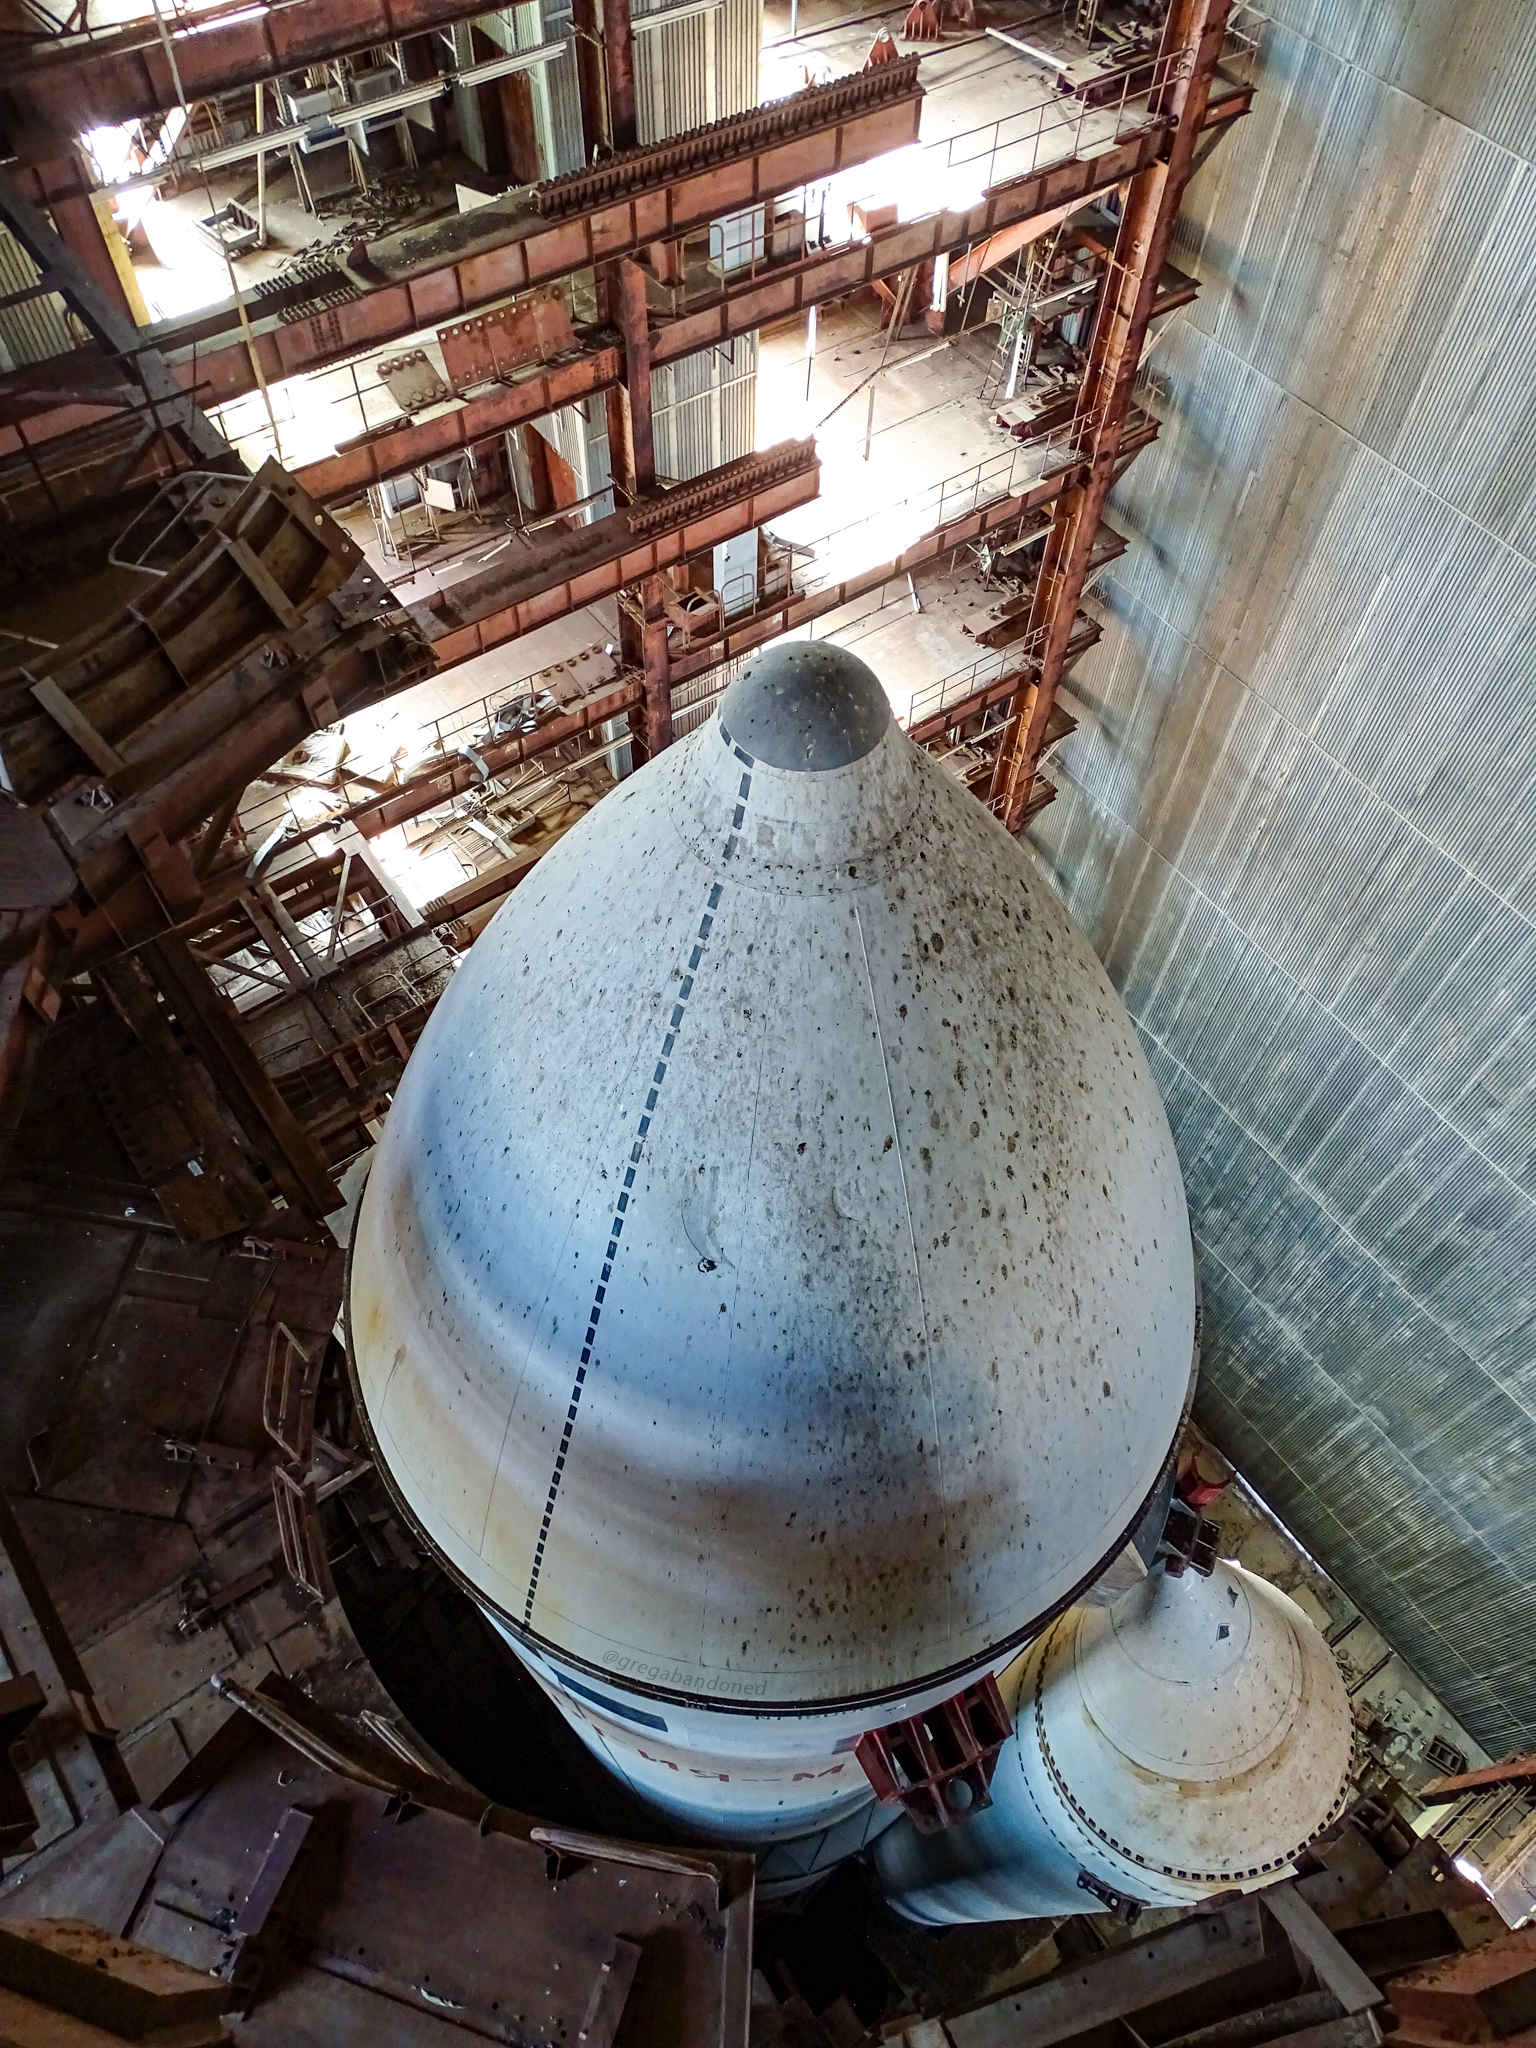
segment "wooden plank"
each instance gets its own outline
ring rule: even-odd
[[[1281,1925],[1298,1957],[1315,1969],[1320,1983],[1336,1997],[1347,2015],[1363,2013],[1386,1998],[1289,1881],[1270,1887],[1261,1895],[1265,1905]]]
[[[1261,1915],[1256,1901],[1244,1897],[1215,1914],[1183,1920],[1135,1944],[1053,1973],[1050,1977],[944,2022],[955,2048],[1047,2048],[1229,1974],[1260,1959],[1265,1951]]]
[[[1516,1782],[1536,1777],[1536,1754],[1526,1754],[1456,1775],[1437,1778],[1426,1787],[1420,1797],[1427,1803],[1435,1803],[1452,1799],[1469,1790]]]
[[[123,770],[125,763],[121,755],[78,709],[55,682],[47,677],[31,685],[31,696],[103,775],[115,775]]]

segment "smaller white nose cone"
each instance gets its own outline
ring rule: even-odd
[[[1185,1905],[1219,1891],[1270,1884],[1289,1872],[1296,1856],[1341,1810],[1348,1792],[1354,1727],[1337,1663],[1316,1629],[1288,1597],[1234,1564],[1218,1563],[1211,1577],[1151,1575],[1110,1608],[1072,1608],[1004,1679],[1005,1698],[1017,1684],[1016,1731],[999,1758],[991,1808],[940,1836],[922,1836],[905,1819],[883,1836],[873,1852],[892,1903],[910,1918],[933,1924],[1093,1910],[1094,1891],[1080,1886],[1081,1873],[1107,1892],[1148,1905]]]

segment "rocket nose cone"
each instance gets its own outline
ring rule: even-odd
[[[824,643],[793,643],[776,647],[750,662],[722,697],[719,721],[734,743],[763,764],[786,771],[817,772],[841,768],[866,756],[880,742],[892,720],[883,686],[870,668],[843,649]]]

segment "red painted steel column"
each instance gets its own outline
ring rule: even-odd
[[[177,71],[189,102],[272,79],[342,56],[420,36],[486,11],[483,0],[411,0],[398,8],[389,0],[280,0],[264,8],[225,9],[225,19],[202,19],[196,34],[177,39]],[[90,44],[67,49],[43,47],[7,55],[6,85],[22,116],[39,126],[78,134],[93,126],[117,124],[176,107],[181,96],[152,19],[97,33]]]
[[[1124,426],[1163,267],[1189,177],[1221,48],[1231,0],[1174,0],[1165,31],[1162,56],[1174,76],[1152,103],[1176,122],[1168,156],[1131,180],[1113,260],[1105,278],[1079,408],[1088,477],[1064,496],[1048,539],[1031,611],[1030,635],[1043,635],[1033,712],[1018,718],[994,774],[993,792],[1008,830],[1020,830],[1083,589],[1092,547],[1115,474]]]
[[[671,665],[668,644],[668,623],[662,605],[660,575],[647,577],[640,587],[644,618],[640,633],[640,651],[644,677],[642,702],[630,715],[631,730],[637,738],[639,753],[649,759],[672,744],[673,734]]]
[[[588,167],[611,147],[603,43],[598,0],[573,0],[573,36],[585,158]]]
[[[623,445],[624,482],[632,496],[653,492],[656,482],[652,423],[649,322],[644,271],[633,260],[624,259],[606,269],[606,294],[624,339],[624,385],[608,393],[610,469],[617,483],[620,473],[614,450]],[[621,649],[627,665],[639,665],[645,677],[643,701],[629,716],[638,756],[652,757],[672,742],[671,669],[661,575],[652,575],[631,591],[639,599],[642,621],[637,621],[620,606]]]
[[[628,398],[631,453],[635,489],[643,493],[652,489],[655,483],[651,389],[650,336],[645,274],[638,264],[626,258],[617,265],[618,322],[624,339],[624,383]]]
[[[638,146],[637,107],[633,36],[629,0],[602,0],[603,32],[609,95],[608,103],[612,146],[617,151],[630,150]]]
[[[72,153],[17,174],[18,187],[51,214],[57,232],[113,308],[137,327],[136,321],[89,193],[88,183],[79,158]]]

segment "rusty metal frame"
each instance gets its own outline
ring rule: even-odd
[[[639,256],[734,207],[790,189],[914,137],[921,98],[916,58],[806,92],[646,149],[630,148],[633,58],[626,0],[601,0],[601,64],[584,67],[588,127],[620,144],[620,154],[536,188],[537,215],[523,202],[467,229],[451,263],[417,267],[386,239],[368,254],[373,288],[316,321],[268,321],[237,335],[229,308],[159,332],[152,347],[121,319],[26,198],[0,184],[0,207],[45,273],[59,277],[111,363],[137,382],[151,427],[206,465],[235,460],[186,387],[226,396],[499,302],[532,285],[594,266],[611,332],[589,330],[581,350],[490,388],[440,420],[386,431],[304,473],[321,502],[599,390],[608,391],[616,482],[639,495],[621,512],[560,539],[509,581],[503,572],[465,580],[407,619],[337,600],[283,685],[243,711],[224,744],[125,800],[79,848],[84,916],[55,948],[51,979],[180,926],[158,969],[179,984],[189,972],[184,936],[227,912],[227,889],[204,887],[209,862],[194,868],[181,843],[306,731],[415,678],[424,665],[384,651],[402,631],[438,669],[497,646],[600,595],[631,591],[622,609],[631,676],[577,712],[502,747],[511,763],[624,711],[641,754],[670,741],[672,688],[1056,496],[1063,508],[1051,530],[1066,548],[1092,493],[1102,498],[1132,446],[1125,425],[1131,381],[1171,223],[1206,115],[1227,0],[1176,0],[1164,47],[1172,86],[1100,157],[1067,159],[993,188],[975,207],[877,231],[857,243],[772,266],[651,327]],[[1058,475],[934,529],[896,559],[828,591],[787,599],[670,659],[661,576],[667,568],[816,494],[814,449],[785,446],[663,495],[651,491],[649,371],[916,264],[1059,218],[1129,177],[1129,217],[1154,222],[1160,247],[1118,252],[1096,337],[1081,461]],[[1077,616],[1070,576],[1051,563],[1040,592],[1065,604],[1065,625],[1051,624],[1041,676],[1015,698],[1007,761],[1034,747],[1022,793],[1010,789],[1010,823],[1027,803],[1053,696]],[[334,1198],[323,1163],[290,1117],[241,1070],[232,1084],[271,1141],[262,1151],[300,1206],[319,1212]],[[232,558],[278,628],[294,634],[298,617],[284,592],[236,549]],[[443,771],[382,800],[364,831],[440,798]],[[117,773],[121,752],[86,719],[73,736],[96,771]],[[234,1059],[218,1019],[178,987],[216,1064]],[[59,394],[76,410],[92,401],[77,379]],[[73,717],[72,705],[40,702],[43,715]],[[25,401],[48,398],[33,376]],[[125,386],[100,401],[120,408]],[[1227,94],[1212,121],[1230,117]]]
[[[10,787],[25,803],[52,802],[92,776],[104,776],[119,800],[187,763],[209,740],[203,692],[277,633],[291,640],[302,625],[301,613],[337,589],[362,566],[361,550],[271,461],[254,478],[206,477],[193,496],[218,483],[228,502],[209,506],[204,530],[166,570],[150,569],[158,580],[140,600],[20,672],[39,708],[31,717],[11,716],[0,735]],[[113,811],[107,831],[127,824],[120,811]]]
[[[675,490],[656,494],[570,535],[553,534],[531,560],[521,557],[515,579],[500,570],[453,585],[410,611],[431,640],[440,668],[468,659],[639,581],[814,498],[820,482],[814,441],[786,443],[726,465]]]
[[[233,5],[224,19],[213,13],[199,16],[197,34],[177,38],[174,76],[164,41],[153,23],[136,23],[71,47],[9,53],[7,85],[21,113],[33,122],[74,133],[92,126],[119,124],[177,106],[184,92],[189,102],[278,77],[328,59],[429,32],[484,12],[468,0],[335,0],[319,9],[309,0],[277,0],[258,12],[244,5]]]
[[[774,600],[762,610],[729,625],[694,652],[674,658],[671,671],[674,684],[692,680],[727,661],[737,659],[770,640],[805,625],[886,584],[895,581],[964,544],[1011,525],[1036,506],[1057,497],[1070,481],[1070,471],[1040,481],[1028,490],[1003,497],[977,507],[919,537],[894,558],[821,591]]]
[[[446,264],[414,256],[407,233],[382,238],[368,247],[369,290],[310,319],[253,318],[248,345],[233,302],[156,331],[156,345],[177,361],[179,373],[204,403],[221,404],[256,388],[252,351],[269,383],[465,317],[524,291],[688,235],[724,213],[766,200],[915,140],[922,98],[914,61],[798,93],[774,104],[564,177],[474,212]],[[546,213],[540,208],[574,206],[578,194],[592,196],[591,211]]]
[[[128,315],[114,302],[38,206],[28,199],[8,173],[0,173],[0,218],[42,273],[54,279],[53,288],[63,295],[107,356],[117,359],[142,391],[156,427],[177,436],[193,458],[238,471],[238,458],[168,366],[161,351],[145,343]]]
[[[372,1462],[330,1444],[315,1428],[315,1407],[324,1364],[324,1350],[308,1351],[284,1322],[273,1326],[263,1384],[262,1416],[264,1431],[285,1455],[272,1474],[274,1505],[285,1565],[293,1580],[317,1599],[326,1600],[335,1595],[319,1513],[319,1504],[372,1469]]]
[[[988,1674],[936,1707],[860,1735],[854,1753],[881,1803],[901,1805],[920,1833],[938,1833],[991,1805],[990,1785],[1000,1750],[1013,1728],[994,1676]]]
[[[944,254],[965,250],[1009,223],[1035,229],[1067,207],[1082,206],[1152,162],[1163,139],[1162,129],[1151,129],[1090,160],[1071,160],[997,187],[973,208],[876,230],[867,241],[798,258],[723,289],[686,313],[659,321],[650,332],[649,359],[652,370],[712,347],[723,346],[756,329]],[[333,503],[371,485],[617,385],[626,377],[625,351],[610,339],[592,335],[579,352],[523,371],[507,381],[470,394],[459,407],[428,420],[395,423],[295,472],[299,480],[320,502]],[[196,357],[199,376],[249,378],[249,362],[243,347]]]
[[[1117,476],[1137,371],[1159,292],[1159,283],[1205,119],[1232,0],[1172,0],[1162,48],[1170,58],[1186,52],[1188,62],[1172,64],[1164,111],[1175,125],[1170,150],[1131,181],[1112,262],[1102,288],[1079,405],[1088,475],[1061,499],[1047,541],[1030,614],[1030,635],[1040,635],[1039,664],[1027,717],[1016,700],[1014,729],[997,757],[990,803],[1011,832],[1022,831],[1040,756],[1106,502]]]
[[[311,1354],[284,1322],[273,1325],[263,1383],[262,1416],[264,1430],[290,1463],[307,1467],[313,1457],[315,1409],[322,1361],[321,1353]]]

